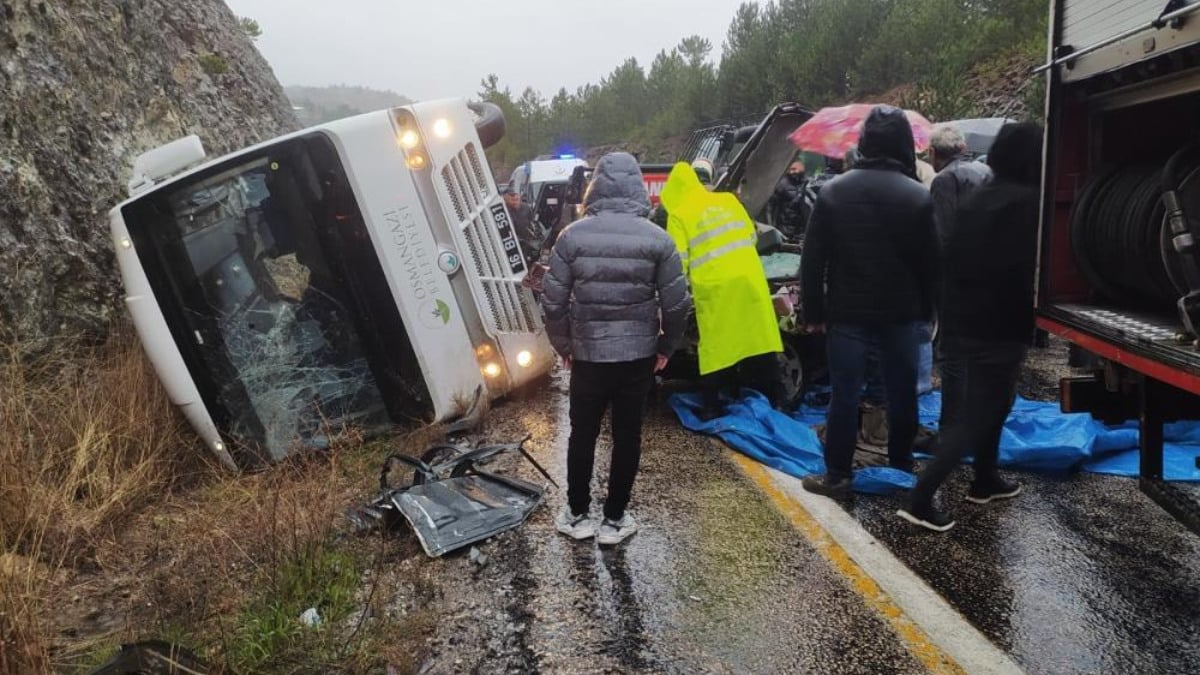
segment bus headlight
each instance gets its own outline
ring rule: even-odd
[[[449,138],[452,132],[452,127],[448,119],[440,118],[434,122],[432,129],[435,136],[442,139]]]
[[[402,131],[398,138],[400,145],[407,150],[411,150],[417,147],[420,143],[420,135],[413,129],[409,128]]]
[[[489,362],[483,366],[482,371],[485,376],[493,379],[499,377],[502,373],[502,368],[497,362]]]
[[[532,353],[526,350],[522,350],[517,355],[516,359],[519,366],[524,367],[529,367],[533,361]]]
[[[408,167],[411,169],[417,170],[425,168],[428,162],[424,154],[419,150],[414,150],[408,153],[406,161]]]

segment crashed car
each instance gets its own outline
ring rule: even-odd
[[[785,405],[790,407],[798,404],[805,391],[826,375],[823,338],[803,333],[802,309],[799,305],[799,273],[802,243],[787,241],[777,229],[765,222],[769,201],[776,185],[797,152],[787,137],[811,116],[811,111],[797,104],[789,103],[777,106],[756,126],[732,131],[722,137],[733,150],[733,156],[713,189],[735,192],[756,223],[758,230],[757,247],[776,306],[784,349],[780,371],[785,393]],[[689,323],[687,343],[673,357],[663,375],[665,379],[698,379],[698,330],[693,316]],[[575,170],[564,194],[568,205],[581,205],[591,171],[580,166]],[[667,164],[641,165],[650,194],[661,192],[661,183],[672,166]],[[527,285],[539,292],[545,265],[537,265],[526,278]]]
[[[723,172],[763,121],[761,113],[710,122],[705,126],[692,132],[679,156],[679,161],[690,163],[698,159],[708,159],[719,173]]]

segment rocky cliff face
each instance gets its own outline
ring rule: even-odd
[[[222,0],[0,0],[0,341],[82,333],[102,334],[120,308],[120,281],[113,264],[106,212],[125,197],[133,159],[143,151],[189,134],[198,133],[211,157],[295,128],[295,117],[274,75]]]

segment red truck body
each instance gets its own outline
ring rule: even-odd
[[[1168,277],[1182,261],[1172,249],[1165,215],[1170,211],[1156,181],[1171,157],[1200,136],[1200,15],[1200,3],[1169,4],[1164,0],[1053,0],[1051,11],[1049,60],[1047,64],[1046,145],[1038,288],[1038,326],[1071,342],[1074,355],[1093,364],[1092,376],[1066,379],[1062,384],[1062,408],[1069,412],[1089,412],[1107,420],[1139,419],[1141,426],[1141,482],[1144,491],[1195,530],[1200,532],[1200,503],[1163,480],[1162,423],[1178,419],[1200,419],[1200,342],[1173,303],[1178,299],[1126,292],[1119,280],[1145,289],[1147,276]],[[1147,178],[1119,183],[1110,177],[1141,170]],[[1084,250],[1104,249],[1105,257],[1089,256]],[[1188,189],[1200,196],[1200,179]],[[1161,262],[1144,253],[1157,251]],[[1142,212],[1134,202],[1144,198]]]
[[[672,165],[668,164],[644,164],[640,167],[642,171],[644,182],[647,188],[650,202],[653,207],[657,207],[660,203],[660,196],[663,188],[668,178]]]

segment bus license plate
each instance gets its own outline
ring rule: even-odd
[[[525,267],[519,248],[512,223],[503,205],[497,204],[490,207],[493,215],[511,271],[515,274],[524,271]]]

